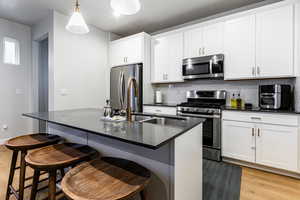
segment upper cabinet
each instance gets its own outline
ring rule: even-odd
[[[224,46],[225,62],[224,66],[225,72],[225,79],[245,79],[252,78],[255,74],[255,16],[247,16],[227,21],[226,21],[225,25],[224,34]]]
[[[151,77],[152,83],[162,83],[181,82],[183,81],[182,76],[182,71],[183,49],[183,33],[173,33],[166,35],[152,37],[151,47],[152,51],[151,56],[151,65],[152,75]]]
[[[148,36],[146,33],[141,33],[129,37],[114,41],[110,43],[110,65],[112,66],[116,66],[129,64],[136,63],[140,63],[144,61],[144,55],[145,41]]]
[[[260,12],[256,15],[252,15],[230,20],[225,22],[224,39],[225,67],[225,79],[229,80],[234,79],[250,79],[271,78],[294,77],[294,12],[293,5],[288,5],[286,6],[272,9]]]
[[[216,54],[223,53],[223,23],[218,23],[210,25],[209,25],[189,30],[184,32],[184,58],[188,58],[204,56]]]
[[[257,37],[256,46],[256,58],[257,62],[256,64],[257,70],[256,72],[258,77],[267,78],[272,77],[276,77],[293,76],[294,42],[294,10],[292,5],[284,7],[267,11],[257,14],[256,19],[256,39]]]

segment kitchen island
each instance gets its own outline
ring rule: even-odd
[[[96,149],[104,156],[110,156],[119,157],[134,161],[142,165],[152,171],[152,179],[148,188],[149,200],[181,200],[185,199],[194,200],[202,200],[202,124],[205,119],[197,118],[180,118],[172,116],[154,116],[140,113],[133,116],[134,122],[123,121],[119,122],[113,121],[107,121],[103,119],[103,110],[97,109],[77,109],[75,110],[55,111],[38,113],[24,114],[24,116],[48,122],[48,129],[49,133],[59,135],[71,142],[86,144]]]

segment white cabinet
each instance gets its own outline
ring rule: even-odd
[[[223,53],[224,33],[224,23],[218,23],[214,24],[206,26],[203,27],[203,48],[204,55],[211,55]]]
[[[157,36],[152,39],[151,46],[152,52],[151,57],[152,83],[175,82],[183,82],[182,75],[182,70],[183,48],[183,33],[173,33],[167,35],[161,36]]]
[[[293,72],[294,38],[293,36],[294,32],[294,22],[293,18],[294,14],[293,6],[289,5],[284,7],[270,10],[257,14],[256,19],[256,35],[257,39],[256,44],[256,58],[257,76],[262,78],[277,77],[293,76]]]
[[[255,162],[255,144],[254,127],[253,123],[238,122],[228,121],[223,121],[222,126],[223,133],[222,142],[222,156],[228,157],[245,161],[250,162]]]
[[[298,161],[298,138],[297,127],[290,127],[275,125],[261,124],[257,124],[256,147],[256,163],[272,167],[293,171],[297,171]]]
[[[204,56],[216,54],[223,53],[223,23],[217,23],[215,24],[209,25],[189,30],[185,32],[184,33],[184,58],[188,58]]]
[[[201,27],[199,28],[197,28],[189,30],[185,32],[184,33],[184,58],[189,58],[202,56],[204,54],[203,49],[203,28]]]
[[[250,78],[254,76],[255,60],[255,16],[251,15],[252,16],[247,16],[231,20],[225,22],[224,35],[224,45],[225,63],[224,67],[225,73],[225,79],[246,79]]]
[[[116,66],[129,64],[136,63],[140,63],[144,61],[144,53],[145,41],[147,36],[146,33],[141,33],[129,37],[120,39],[112,42],[110,42],[110,65],[112,66]]]
[[[222,130],[222,156],[248,162],[255,163],[266,166],[295,172],[299,172],[298,165],[299,160],[298,156],[299,154],[298,150],[299,146],[298,131],[298,117],[294,115],[268,114],[260,113],[245,112],[223,111]]]
[[[172,107],[160,106],[144,106],[143,108],[143,112],[146,113],[158,114],[173,115],[177,115],[177,112],[176,107]]]
[[[235,19],[229,20],[225,22],[224,32],[225,72],[225,79],[229,80],[234,79],[251,79],[266,78],[289,77],[294,77],[294,43],[294,10],[293,5],[288,5],[282,7],[265,10],[254,15],[250,15]]]

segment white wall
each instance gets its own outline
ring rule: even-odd
[[[31,100],[32,96],[31,83],[32,78],[31,75],[31,28],[27,26],[1,19],[0,20],[0,92],[1,96],[0,101],[0,143],[11,137],[24,134],[30,132],[32,127],[32,122],[30,119],[22,117],[22,113],[30,112],[32,108]],[[7,36],[14,38],[20,41],[20,61],[21,65],[19,66],[8,65],[3,63],[3,37]],[[8,126],[8,130],[3,130],[3,124]]]
[[[109,91],[108,78],[108,44],[109,34],[90,25],[90,33],[83,35],[78,35],[70,33],[64,28],[67,23],[69,18],[55,11],[53,17],[53,59],[54,101],[53,110],[70,109],[92,107],[103,107]]]

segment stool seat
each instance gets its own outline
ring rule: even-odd
[[[70,170],[63,179],[61,184],[63,192],[70,198],[75,200],[123,200],[131,198],[140,192],[142,192],[150,180],[151,175],[150,171],[134,162],[119,158],[103,157],[103,158],[84,163]]]
[[[63,139],[60,136],[47,134],[42,133],[38,133],[36,134],[32,134],[19,136],[8,140],[5,144],[5,145],[8,149],[20,151],[29,150],[42,147],[53,144],[57,143]]]
[[[57,169],[67,167],[82,161],[89,160],[98,156],[98,152],[92,148],[86,145],[71,143],[65,143],[61,144],[57,144],[49,146],[44,147],[33,151],[28,154],[25,159],[28,164],[35,169],[40,169],[44,170]]]
[[[57,144],[49,146],[34,150],[27,154],[25,158],[27,164],[33,168],[34,170],[33,184],[31,192],[30,200],[35,200],[38,186],[37,184],[40,176],[40,171],[45,171],[49,172],[48,193],[48,200],[56,200],[56,194],[57,170],[62,170],[64,175],[64,168],[71,167],[79,163],[84,161],[88,161],[94,159],[99,156],[98,152],[92,148],[86,145],[70,143],[64,143],[62,144]]]

